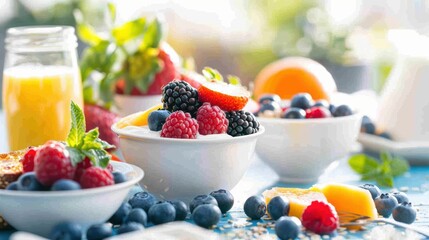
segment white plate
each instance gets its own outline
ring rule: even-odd
[[[429,142],[398,142],[390,140],[377,136],[369,134],[364,133],[360,133],[358,140],[362,145],[365,150],[377,152],[387,151],[388,152],[395,155],[400,156],[408,160],[410,164],[415,165],[429,165]]]

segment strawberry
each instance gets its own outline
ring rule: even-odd
[[[25,173],[34,171],[34,160],[38,149],[33,147],[30,147],[24,155],[21,160],[21,162],[23,166],[23,172]]]
[[[228,84],[223,82],[217,81],[207,82],[201,85],[202,86],[198,89],[199,95],[199,100],[202,102],[209,102],[213,105],[219,106],[222,110],[227,111],[237,111],[243,109],[249,99],[249,92],[242,87],[237,85]]]
[[[50,186],[58,180],[63,179],[73,179],[76,169],[72,164],[70,159],[70,155],[64,144],[54,141],[49,141],[40,147],[35,156],[35,171],[37,180],[41,183],[46,186]]]
[[[181,73],[180,78],[180,80],[186,81],[187,82],[193,87],[197,89],[199,89],[203,83],[207,82],[207,80],[201,75],[195,72],[189,71]]]
[[[112,125],[119,120],[118,116],[114,113],[107,110],[99,106],[87,104],[84,104],[84,111],[86,126],[86,132],[94,128],[98,127],[100,133],[99,138],[113,145],[119,146],[119,139],[115,133],[111,129]]]
[[[95,188],[105,186],[113,185],[114,183],[114,179],[112,174],[107,168],[105,169],[98,167],[88,167],[83,173],[79,181],[82,188]]]
[[[329,203],[324,202],[320,201],[313,201],[304,211],[302,215],[302,223],[305,228],[315,233],[320,234],[329,234],[333,232],[338,228],[339,224],[338,215],[334,207]]]
[[[180,78],[180,74],[178,70],[178,64],[175,58],[178,58],[177,54],[168,44],[164,44],[160,49],[159,53],[158,58],[161,62],[162,70],[156,73],[154,77],[152,82],[147,89],[146,92],[140,91],[137,87],[133,87],[131,91],[130,95],[156,95],[161,94],[162,90],[161,91],[162,87],[171,81],[175,79]],[[121,94],[125,94],[125,80],[121,78],[116,84],[116,93]]]

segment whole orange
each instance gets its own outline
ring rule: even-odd
[[[261,71],[257,76],[254,83],[254,95],[257,100],[262,94],[277,94],[283,99],[291,99],[295,94],[304,92],[308,93],[316,100],[324,99],[329,101],[333,93],[337,91],[337,88],[334,80],[332,76],[323,65],[311,59],[302,57],[287,57],[272,63],[265,67]]]

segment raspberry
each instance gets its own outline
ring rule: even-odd
[[[24,155],[21,160],[21,162],[23,166],[23,172],[25,173],[34,171],[34,160],[38,149],[36,148],[30,147],[26,153]]]
[[[218,106],[211,106],[211,103],[206,102],[198,109],[197,114],[197,120],[199,127],[199,133],[202,135],[217,134],[226,133],[228,126],[228,121],[226,117],[225,112],[221,110]]]
[[[63,179],[73,179],[76,169],[72,164],[70,160],[69,153],[64,144],[54,141],[48,141],[46,144],[39,148],[35,156],[35,167],[36,177],[42,184],[46,186],[50,186],[58,180]]]
[[[79,162],[76,167],[76,170],[74,178],[75,181],[79,182],[82,175],[85,170],[93,166],[89,158],[86,157],[83,161]]]
[[[106,168],[107,169],[108,169],[112,174],[114,170],[112,165],[109,163]]]
[[[161,133],[161,137],[170,138],[174,138],[195,139],[198,131],[198,124],[196,120],[192,118],[190,114],[182,111],[173,112],[167,119],[165,123],[162,128]]]
[[[95,188],[105,186],[113,185],[114,183],[113,175],[111,173],[107,168],[103,169],[99,167],[88,167],[83,173],[80,179],[80,184],[82,188]]]
[[[313,201],[304,211],[302,217],[302,223],[305,228],[315,233],[320,234],[329,234],[336,230],[339,226],[338,215],[334,207],[330,203],[326,203],[321,201]]]

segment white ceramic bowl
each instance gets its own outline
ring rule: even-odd
[[[220,139],[182,139],[162,138],[151,135],[139,135],[128,132],[113,125],[112,130],[118,134],[120,139],[121,149],[127,162],[134,164],[145,170],[145,177],[141,183],[149,192],[156,194],[159,198],[174,199],[179,199],[186,202],[200,194],[207,194],[214,190],[221,188],[231,190],[240,180],[248,168],[254,155],[255,146],[258,138],[263,134],[265,128],[261,127],[258,133],[250,135],[232,138]]]
[[[360,130],[360,126],[362,117],[358,113],[353,115],[344,117],[319,119],[305,119],[301,120],[283,119],[258,118],[259,122],[264,125],[266,130],[265,134],[261,136],[256,147],[256,152],[260,158],[268,164],[279,176],[281,181],[303,183],[316,181],[319,177],[332,162],[346,156],[356,141]]]
[[[139,168],[129,164],[117,162],[111,162],[115,170],[126,174],[128,179],[126,182],[109,186],[98,188],[73,191],[31,192],[20,191],[0,190],[0,212],[6,221],[18,230],[32,233],[44,236],[48,236],[53,227],[57,224],[66,221],[76,222],[84,227],[97,223],[102,223],[109,219],[119,207],[128,194],[131,188],[143,178],[143,171]]]
[[[128,95],[116,94],[114,98],[116,109],[117,112],[120,117],[123,117],[152,107],[161,103],[161,101],[162,95],[140,96]]]

